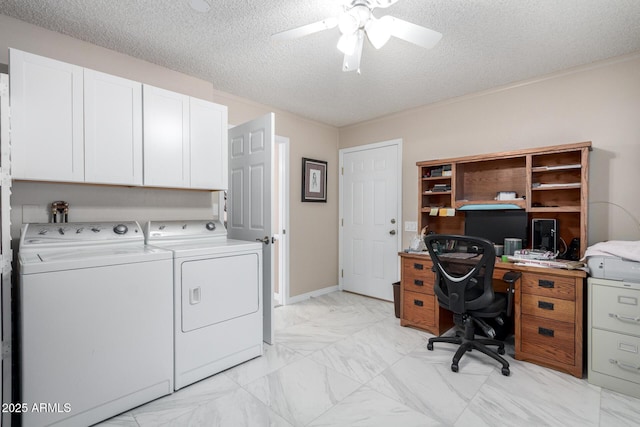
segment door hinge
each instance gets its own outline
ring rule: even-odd
[[[341,222],[341,226],[344,226],[344,220],[342,217]]]
[[[12,350],[11,342],[9,341],[3,341],[2,344],[2,351],[1,356],[2,360],[8,359],[11,358]]]
[[[345,270],[341,269],[341,276],[343,279],[344,275],[344,271]]]
[[[341,175],[344,175],[344,167],[342,167],[341,170]]]

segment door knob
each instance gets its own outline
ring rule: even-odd
[[[270,243],[270,238],[267,236],[263,237],[265,238],[259,239],[261,238],[256,238],[256,242],[257,241],[261,242],[267,245]]]
[[[390,235],[394,235],[396,234],[396,230],[394,229],[395,230],[391,230],[389,233]]]

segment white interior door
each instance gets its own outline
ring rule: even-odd
[[[342,220],[341,235],[341,288],[345,290],[386,300],[393,300],[392,283],[397,281],[399,276],[398,251],[400,250],[401,192],[400,162],[401,158],[401,140],[364,146],[340,151],[342,169],[340,210]]]
[[[229,187],[227,207],[228,211],[227,226],[229,238],[243,240],[263,242],[263,304],[264,312],[263,332],[264,342],[273,343],[273,269],[272,220],[275,207],[271,204],[272,178],[272,155],[275,138],[274,133],[274,114],[270,113],[264,116],[229,129]]]

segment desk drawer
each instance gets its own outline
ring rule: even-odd
[[[431,262],[425,262],[409,259],[405,259],[403,263],[402,278],[402,285],[405,291],[409,291],[435,295],[433,290],[435,275],[431,269],[432,265]]]
[[[592,334],[593,344],[591,347],[592,366],[594,371],[640,384],[640,338],[596,329],[592,329]]]
[[[404,291],[403,308],[403,319],[408,322],[416,326],[427,327],[431,327],[435,326],[435,310],[436,300],[434,296],[420,293]]]
[[[592,283],[591,295],[592,315],[592,326],[612,330],[618,332],[640,336],[640,291],[633,289],[627,289],[618,287],[597,285]]]
[[[523,352],[566,364],[573,365],[575,361],[575,335],[574,324],[527,315],[521,315],[521,348]]]
[[[574,323],[575,319],[575,302],[560,299],[552,298],[536,295],[526,294],[522,294],[521,299],[521,310],[523,314],[535,316],[565,322]]]
[[[574,301],[575,299],[575,280],[571,278],[544,274],[524,273],[522,276],[522,293],[533,294],[548,297]]]

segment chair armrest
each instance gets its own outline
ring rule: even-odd
[[[502,280],[510,285],[507,292],[507,316],[511,315],[513,307],[513,296],[515,292],[515,282],[520,279],[522,275],[521,272],[509,271],[503,275]]]

